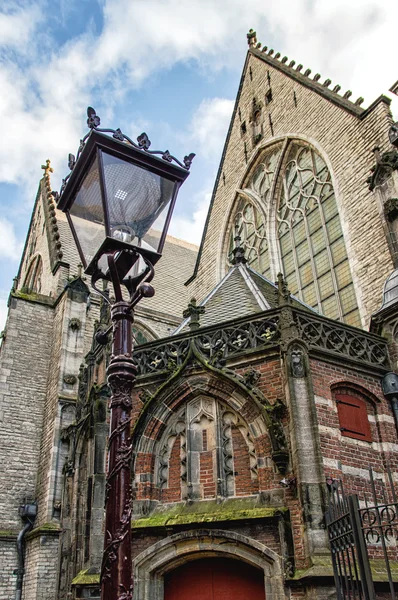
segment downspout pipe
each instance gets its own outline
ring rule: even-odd
[[[23,582],[25,570],[25,537],[28,532],[32,530],[37,511],[37,505],[33,503],[20,506],[19,513],[24,523],[25,523],[23,529],[18,533],[17,539],[18,567],[15,572],[16,576],[16,585],[15,600],[22,600],[22,596]]]

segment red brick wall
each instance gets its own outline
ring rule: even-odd
[[[168,485],[167,489],[163,489],[161,493],[161,498],[163,502],[177,502],[181,500],[181,437],[177,436],[172,448],[169,461],[168,481]]]
[[[321,397],[316,399],[316,407],[320,432],[321,451],[325,461],[325,475],[343,480],[346,493],[359,493],[360,499],[370,494],[370,483],[366,471],[370,466],[378,473],[384,473],[388,464],[393,471],[398,470],[398,454],[395,448],[397,443],[397,435],[391,408],[389,404],[382,394],[380,382],[381,378],[356,372],[352,369],[334,366],[320,361],[311,360],[311,369],[315,396]],[[341,435],[339,421],[334,394],[340,386],[346,391],[350,389],[350,384],[353,394],[365,399],[371,432],[372,442],[357,440]]]
[[[234,460],[235,482],[235,492],[237,496],[245,496],[254,494],[258,492],[258,480],[251,477],[249,450],[240,430],[235,426],[231,426]]]

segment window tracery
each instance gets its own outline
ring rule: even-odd
[[[228,250],[229,264],[235,236],[239,234],[249,266],[272,280],[276,278],[277,272],[272,272],[270,255],[279,256],[280,262],[278,269],[283,271],[291,292],[312,307],[330,318],[342,320],[351,325],[360,326],[360,318],[339,215],[330,173],[324,160],[312,147],[293,141],[285,149],[282,156],[281,146],[275,146],[262,157],[237,201],[230,221]],[[271,193],[274,188],[279,196],[275,218],[275,233],[270,232]],[[274,182],[279,165],[283,166]]]
[[[339,216],[330,174],[324,161],[313,149],[297,144],[292,144],[282,178],[281,192],[277,214],[278,237],[282,266],[290,291],[312,307],[331,318],[343,320],[351,325],[361,325]]]
[[[213,498],[217,496],[228,497],[236,495],[249,495],[258,491],[257,458],[254,443],[247,425],[235,411],[211,397],[200,396],[187,404],[174,418],[165,431],[160,442],[157,459],[157,484],[161,491],[162,501],[176,501],[183,499]]]
[[[262,158],[261,163],[256,166],[247,188],[245,188],[246,196],[241,195],[238,200],[232,218],[232,225],[229,236],[229,261],[234,247],[234,236],[239,235],[245,249],[245,255],[249,266],[269,278],[271,275],[269,250],[266,231],[266,221],[265,214],[258,210],[255,202],[251,198],[255,198],[264,205],[267,205],[269,194],[272,186],[278,159],[280,152],[280,147],[276,147]]]

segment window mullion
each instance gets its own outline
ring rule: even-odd
[[[340,319],[343,320],[343,312],[338,289],[337,280],[333,263],[328,232],[325,218],[322,205],[320,199],[318,201],[318,206],[320,211],[322,226],[327,243],[326,244],[326,249],[328,257],[330,267],[330,271],[333,283]]]
[[[306,238],[308,245],[309,252],[311,265],[313,273],[313,279],[316,296],[319,310],[322,314],[322,308],[319,288],[317,275],[315,266],[315,262],[314,257],[309,230],[309,228],[305,212],[305,207],[303,211],[303,216],[306,234]]]

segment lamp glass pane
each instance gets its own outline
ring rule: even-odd
[[[175,183],[142,167],[123,160],[103,152],[103,168],[109,218],[109,235],[114,238],[127,243],[153,251],[157,251],[169,204],[172,198]]]
[[[88,172],[70,209],[70,216],[87,266],[105,239],[105,223],[101,192],[97,157],[96,157]]]

